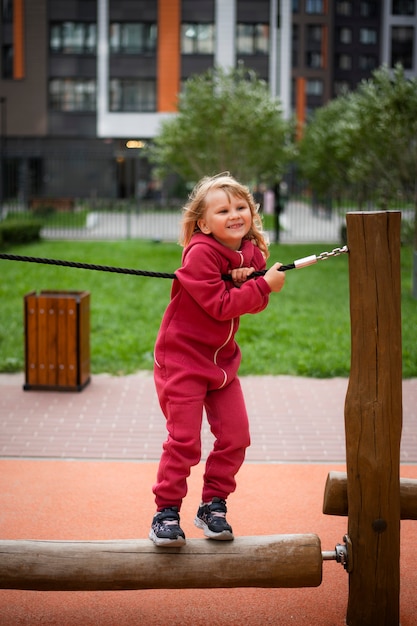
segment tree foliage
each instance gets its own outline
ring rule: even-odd
[[[160,131],[149,150],[149,158],[153,162],[160,177],[174,171],[186,181],[195,181],[203,176],[229,170],[236,178],[248,184],[252,182],[273,182],[279,180],[292,153],[292,123],[284,120],[279,100],[270,96],[267,85],[252,71],[240,67],[229,71],[217,68],[191,78],[186,82],[183,93],[179,97],[178,114],[163,122]]]
[[[343,95],[317,111],[308,125],[299,146],[299,162],[302,172],[315,192],[321,195],[335,193],[355,197],[359,205],[366,200],[371,200],[383,209],[393,207],[398,200],[406,200],[417,205],[417,78],[407,79],[402,66],[398,66],[392,71],[384,67],[375,71],[370,80],[362,82],[356,91]]]
[[[353,111],[351,95],[346,95],[330,102],[327,106],[317,109],[311,121],[306,128],[299,146],[298,160],[302,173],[308,181],[311,187],[319,196],[336,195],[345,191],[348,181],[348,175],[350,164],[353,160],[354,148],[354,138],[358,133],[358,121]]]

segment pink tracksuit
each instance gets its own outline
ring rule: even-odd
[[[220,276],[238,267],[254,267],[256,271],[265,268],[265,260],[259,249],[251,242],[244,239],[240,251],[234,251],[217,242],[212,236],[196,233],[183,253],[182,266],[176,273],[177,279],[173,283],[171,299],[163,318],[156,342],[154,376],[160,404],[166,419],[168,437],[164,443],[156,483],[153,488],[157,510],[176,505],[179,510],[187,491],[187,479],[193,466],[199,463],[201,456],[201,433],[203,406],[215,441],[206,463],[202,499],[206,503],[216,496],[225,499],[236,487],[235,476],[243,462],[246,448],[250,445],[248,417],[237,373],[241,358],[240,350],[235,340],[240,314],[261,312],[268,304],[270,289],[263,277],[251,279],[238,288]]]

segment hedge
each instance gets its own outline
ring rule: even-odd
[[[4,247],[13,245],[29,243],[40,239],[40,233],[42,226],[42,222],[39,220],[31,220],[19,221],[7,220],[0,223],[0,247]]]

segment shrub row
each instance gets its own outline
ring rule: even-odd
[[[0,223],[0,248],[4,248],[8,246],[29,243],[40,239],[40,233],[42,226],[42,221],[34,219],[32,220],[19,221],[7,220]]]

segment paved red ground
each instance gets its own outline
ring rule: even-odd
[[[82,393],[22,392],[22,376],[0,376],[0,536],[4,539],[118,539],[146,537],[154,508],[151,486],[155,476],[164,427],[150,376],[140,374],[123,378],[97,376]],[[229,519],[237,535],[318,533],[324,550],[333,550],[348,528],[346,518],[322,515],[322,504],[325,481],[329,470],[344,470],[344,440],[343,407],[347,383],[345,379],[313,380],[285,377],[250,377],[242,379],[251,420],[253,444],[247,461],[239,473],[237,491],[228,499]],[[348,576],[341,565],[334,562],[323,562],[323,582],[318,588],[300,589],[160,590],[109,592],[56,592],[0,591],[0,626],[167,626],[241,626],[277,625],[282,626],[344,626],[348,593]],[[417,540],[417,521],[403,521],[401,527],[401,626],[417,625],[415,593],[417,578],[413,548]],[[417,479],[417,380],[404,381],[404,420],[401,476]],[[182,512],[182,525],[188,538],[202,536],[192,523],[200,496],[203,463],[193,470]],[[204,451],[210,444],[210,434],[204,430]]]

